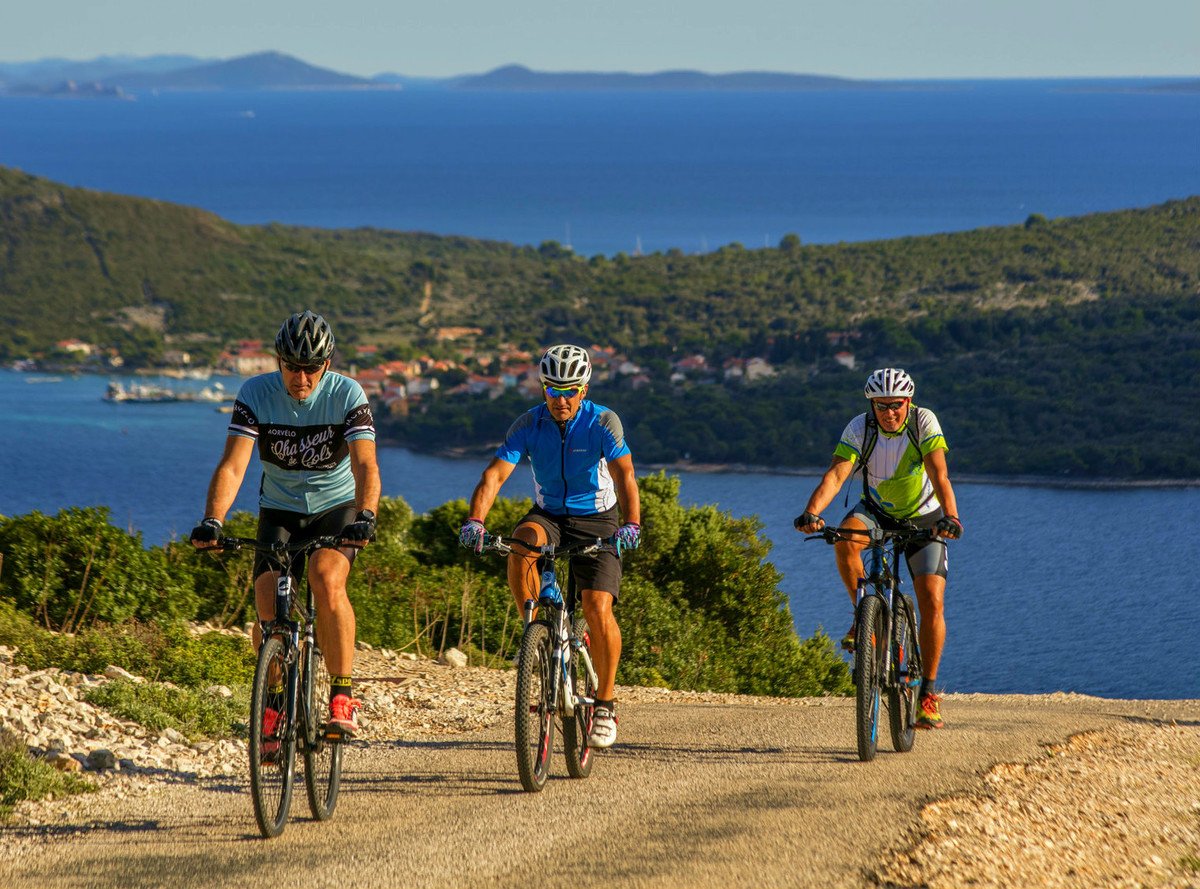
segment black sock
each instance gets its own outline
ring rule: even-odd
[[[345,695],[352,698],[352,681],[351,676],[331,676],[330,693],[330,702],[335,697],[339,695]]]
[[[594,706],[598,709],[602,707],[606,708],[611,712],[615,712],[615,699],[606,700],[597,698],[594,702]]]
[[[937,682],[936,678],[924,678],[921,683],[920,698],[930,694],[937,694]]]

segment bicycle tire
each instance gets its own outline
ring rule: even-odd
[[[303,710],[305,718],[304,737],[305,784],[310,811],[316,821],[328,820],[335,810],[340,786],[343,744],[326,738],[324,713],[329,701],[330,678],[322,653],[317,645],[305,645],[303,693],[305,701]]]
[[[551,634],[549,625],[542,621],[533,621],[524,630],[518,657],[515,703],[515,746],[520,783],[526,792],[539,792],[547,780],[552,754],[555,715],[551,705],[553,673],[551,666]]]
[[[573,778],[581,779],[589,777],[594,759],[593,752],[588,743],[594,711],[594,704],[586,705],[578,703],[572,715],[563,718],[563,745],[568,774]],[[581,654],[572,647],[569,676],[573,679],[575,696],[584,696],[594,700],[596,689]],[[582,642],[583,648],[590,652],[589,628],[584,617],[575,617],[572,626],[573,636]]]
[[[276,635],[263,640],[258,654],[251,699],[249,755],[252,800],[256,820],[263,837],[275,837],[282,833],[289,813],[295,774],[295,733],[293,725],[294,714],[288,713],[286,688],[289,668],[286,659],[283,641]],[[264,715],[269,708],[275,711],[274,730],[264,737]],[[283,680],[284,691],[271,691],[272,667],[276,672],[276,681]]]
[[[871,761],[877,752],[881,694],[881,685],[879,671],[883,649],[887,642],[883,637],[883,604],[878,595],[870,594],[863,598],[859,605],[856,620],[856,645],[854,670],[856,690],[856,731],[858,754],[861,761]]]
[[[898,753],[911,751],[915,739],[916,697],[921,678],[920,655],[916,632],[915,612],[911,599],[905,595],[898,595],[895,602],[893,623],[892,680],[889,684],[888,697],[889,718],[893,747]]]

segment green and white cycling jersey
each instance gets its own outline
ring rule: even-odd
[[[907,518],[932,513],[940,507],[924,467],[923,456],[935,451],[948,449],[939,421],[933,411],[920,407],[920,449],[915,448],[905,427],[914,421],[915,406],[911,406],[905,425],[892,434],[879,427],[877,440],[868,457],[868,487],[871,498],[894,518]],[[834,455],[858,464],[867,436],[867,413],[853,418],[843,432]]]
[[[327,370],[312,393],[303,402],[290,397],[278,371],[253,377],[244,383],[238,393],[227,434],[255,440],[263,471],[260,489],[260,507],[314,515],[354,499],[356,491],[349,453],[349,442],[375,438],[373,418],[366,395],[355,380]]]

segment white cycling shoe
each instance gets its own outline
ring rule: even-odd
[[[592,726],[587,741],[589,747],[599,749],[611,747],[615,743],[617,732],[617,718],[612,709],[601,706],[594,710]]]

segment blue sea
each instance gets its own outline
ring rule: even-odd
[[[202,93],[145,95],[132,102],[0,98],[0,163],[73,185],[203,207],[236,222],[415,230],[533,244],[555,239],[585,254],[667,250],[706,252],[731,242],[759,248],[794,232],[806,243],[868,240],[1018,223],[1034,212],[1054,217],[1142,206],[1200,192],[1200,93],[1149,92],[1140,81],[916,83],[907,89],[798,93],[497,93],[407,92]],[[1200,660],[1191,577],[1200,523],[1200,489],[1076,491],[961,483],[955,487],[968,534],[952,547],[947,610],[950,634],[940,676],[952,691],[1025,692],[1075,691],[1112,697],[1200,698]],[[153,545],[188,531],[202,509],[205,487],[222,446],[227,418],[203,404],[115,405],[101,402],[105,380],[93,377],[34,383],[31,376],[0,372],[0,515],[100,504]],[[761,517],[799,633],[844,631],[851,613],[827,546],[801,542],[790,526],[816,480],[788,474],[682,474],[683,500]],[[385,493],[403,497],[420,512],[470,492],[483,466],[386,449],[380,454]],[[515,475],[505,493],[527,494],[529,481]],[[237,506],[254,507],[251,479]]]
[[[1054,217],[1141,206],[1200,192],[1200,92],[1152,92],[1144,81],[979,81],[918,83],[886,90],[779,93],[503,93],[388,91],[145,94],[133,101],[0,98],[0,163],[74,185],[203,207],[236,222],[416,230],[534,244],[555,239],[584,254],[667,250],[704,253],[734,241],[750,248],[776,244],[786,232],[808,243],[866,240],[1019,223],[1035,212]]]
[[[951,691],[1044,693],[1062,690],[1125,698],[1200,698],[1200,647],[1196,643],[1194,566],[1200,532],[1200,488],[1069,490],[959,482],[954,486],[967,534],[951,546],[947,602],[948,640],[939,677]],[[116,525],[140,532],[148,545],[187,535],[202,513],[207,484],[223,446],[228,417],[201,403],[114,404],[101,401],[107,380],[92,376],[56,379],[0,370],[0,514],[53,513],[70,505],[107,506]],[[680,473],[682,499],[689,504],[713,504],[735,516],[758,515],[799,633],[806,638],[820,627],[837,636],[851,623],[851,607],[836,572],[831,548],[820,542],[804,542],[791,525],[817,480],[795,474]],[[380,463],[384,494],[402,497],[420,513],[452,499],[468,497],[486,461],[433,458],[396,448],[381,448]],[[254,511],[259,470],[256,459],[249,470],[236,507]],[[531,496],[528,472],[520,468],[505,486],[505,496]],[[838,516],[842,498],[826,514]],[[239,380],[222,380],[233,391]]]

